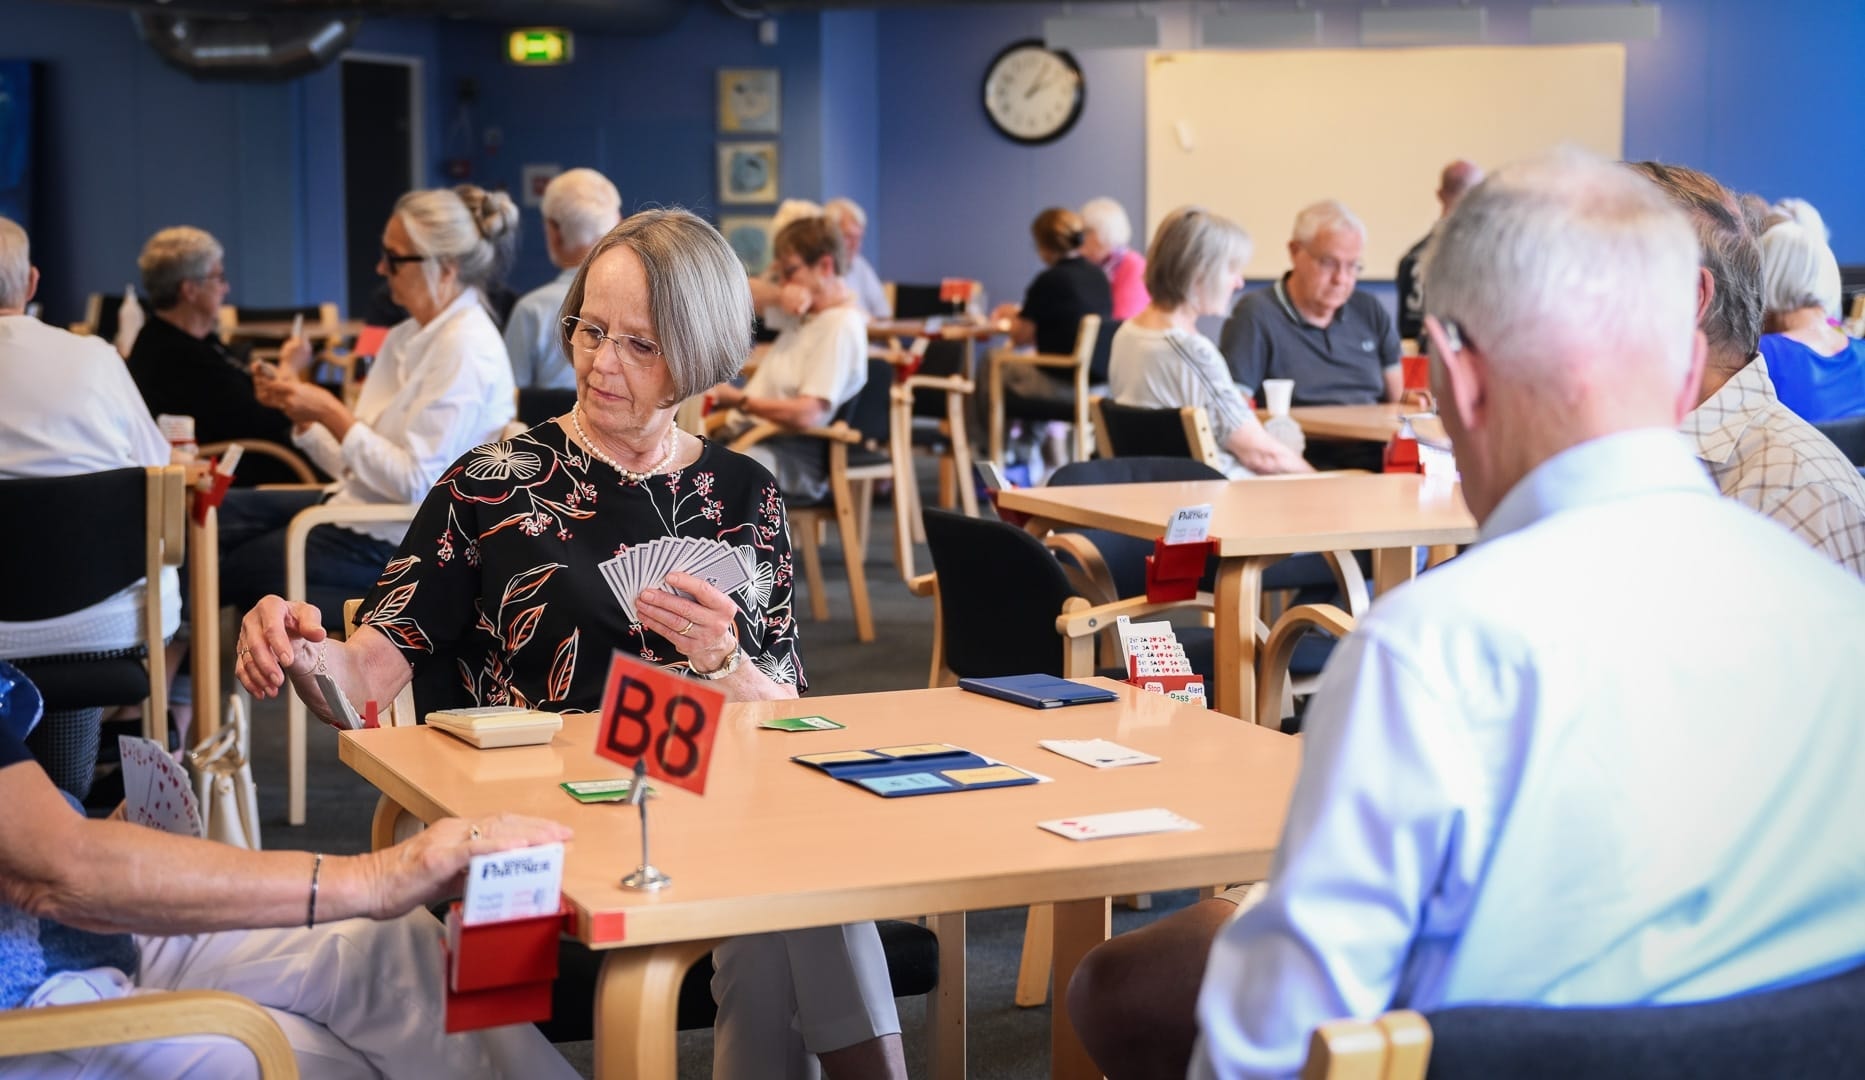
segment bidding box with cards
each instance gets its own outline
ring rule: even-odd
[[[636,600],[643,589],[656,588],[691,598],[665,584],[667,574],[677,572],[699,578],[727,595],[739,591],[752,582],[755,571],[755,555],[751,547],[730,544],[720,540],[673,536],[661,538],[629,548],[597,566],[632,625],[640,622]]]
[[[1126,616],[1118,616],[1117,629],[1128,671],[1128,683],[1144,690],[1165,694],[1177,701],[1208,708],[1208,697],[1202,676],[1195,673],[1170,623],[1163,621],[1134,623]]]
[[[553,843],[469,858],[464,899],[451,905],[447,915],[444,954],[446,966],[445,1029],[448,1033],[550,1019],[551,987],[557,973],[557,943],[570,915],[560,896],[565,853],[562,843]]]

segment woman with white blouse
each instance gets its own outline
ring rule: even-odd
[[[1139,315],[1122,323],[1111,344],[1109,373],[1110,393],[1117,405],[1153,408],[1204,407],[1217,440],[1219,461],[1212,463],[1234,479],[1260,474],[1314,471],[1298,453],[1268,434],[1233,380],[1222,352],[1196,329],[1199,316],[1227,314],[1252,250],[1248,235],[1236,223],[1192,205],[1173,211],[1160,223],[1147,256],[1145,282],[1151,301]]]
[[[448,465],[475,445],[495,440],[515,415],[513,376],[503,341],[481,293],[503,263],[519,218],[510,197],[464,184],[458,188],[413,191],[398,200],[383,234],[377,270],[387,281],[392,298],[411,315],[387,334],[353,410],[326,389],[255,363],[255,392],[262,403],[285,412],[294,422],[293,442],[338,481],[328,492],[237,491],[230,493],[220,515],[221,589],[226,602],[248,609],[266,594],[283,592],[284,537],[292,515],[314,503],[349,504],[419,503]],[[407,531],[401,523],[320,526],[309,534],[306,555],[308,599],[322,610],[326,626],[341,626],[341,604],[369,590]],[[283,349],[287,372],[308,355],[306,343],[293,338]]]

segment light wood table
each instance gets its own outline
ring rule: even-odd
[[[719,938],[871,919],[927,916],[940,937],[941,980],[929,1013],[936,1077],[962,1077],[964,1069],[964,911],[1054,902],[1054,985],[1063,989],[1082,954],[1109,934],[1108,896],[1260,879],[1267,875],[1299,764],[1299,741],[1120,684],[1103,682],[1122,696],[1119,703],[1039,711],[952,688],[730,705],[717,739],[705,798],[662,784],[650,810],[652,859],[674,882],[657,895],[624,890],[618,880],[640,861],[636,811],[620,804],[579,805],[558,789],[558,782],[623,776],[626,770],[595,755],[596,719],[572,714],[550,746],[481,751],[427,726],[340,733],[340,758],[385,794],[376,836],[385,840],[402,808],[424,821],[508,811],[559,819],[574,828],[563,887],[582,941],[606,953],[596,997],[596,1076],[673,1078],[676,994],[686,968]],[[792,754],[945,741],[1054,778],[1050,784],[887,800],[789,761]],[[1194,831],[1077,843],[1038,829],[1038,821],[1157,806],[1202,824]],[[1163,758],[1158,764],[1096,771],[1040,749],[1039,738],[1107,738]],[[1052,1017],[1053,1075],[1097,1076],[1058,1005]],[[756,729],[767,718],[813,714],[838,720],[847,730],[797,734]]]
[[[1028,528],[1039,535],[1055,529],[1097,528],[1146,539],[1159,539],[1176,508],[1207,503],[1214,505],[1210,536],[1217,544],[1215,664],[1222,673],[1215,702],[1218,711],[1256,722],[1255,630],[1263,569],[1278,558],[1301,552],[1374,549],[1375,593],[1381,593],[1415,576],[1415,546],[1469,543],[1475,539],[1477,526],[1462,501],[1460,488],[1413,474],[1323,473],[1241,480],[1050,487],[1006,490],[998,493],[998,506],[1032,516]]]
[[[259,320],[239,323],[233,327],[230,336],[235,340],[283,343],[291,336],[293,320]],[[335,327],[327,328],[318,320],[308,317],[302,327],[308,341],[330,343],[358,336],[365,325],[361,320],[340,320]]]
[[[1403,406],[1397,403],[1375,403],[1377,404],[1309,406],[1291,408],[1289,414],[1300,426],[1306,436],[1387,443],[1401,429],[1401,416],[1420,411],[1416,406]]]
[[[869,322],[867,329],[870,342],[892,343],[903,349],[912,338],[931,336],[938,340],[964,342],[964,373],[966,378],[975,379],[977,375],[976,351],[977,343],[1008,332],[1010,328],[1007,322],[993,321],[976,322],[957,318],[943,319],[937,331],[929,335],[927,331],[928,320],[915,319],[874,320]]]

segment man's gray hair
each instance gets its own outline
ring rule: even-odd
[[[1533,380],[1559,375],[1577,357],[1649,356],[1679,377],[1691,368],[1696,318],[1698,246],[1686,216],[1657,189],[1628,170],[1577,150],[1567,149],[1503,168],[1465,195],[1433,233],[1422,259],[1423,290],[1432,316],[1461,326],[1465,343],[1481,349],[1497,368]]]
[[[559,174],[547,184],[541,200],[541,212],[545,220],[555,223],[566,249],[573,252],[589,248],[621,220],[621,196],[613,183],[594,169],[578,167]]]
[[[738,374],[750,352],[755,314],[744,265],[716,229],[700,218],[680,208],[637,211],[599,240],[579,268],[560,311],[560,317],[581,315],[590,267],[609,250],[624,246],[639,258],[648,281],[651,323],[673,380],[670,399],[658,404],[666,408]],[[559,342],[568,358],[571,348],[567,333],[560,332]]]
[[[1228,292],[1230,275],[1240,273],[1252,254],[1252,244],[1247,232],[1233,221],[1194,205],[1174,209],[1159,225],[1147,254],[1145,282],[1151,301],[1168,310],[1203,301],[1221,285]]]
[[[1305,246],[1312,242],[1323,232],[1344,230],[1356,233],[1364,241],[1367,235],[1364,223],[1339,200],[1327,199],[1307,206],[1297,214],[1292,233],[1292,241]]]
[[[1819,308],[1829,317],[1837,318],[1840,313],[1842,282],[1836,258],[1829,246],[1810,229],[1789,220],[1770,229],[1761,238],[1764,310],[1768,315],[1781,315],[1811,307]]]
[[[1763,321],[1761,260],[1758,245],[1739,200],[1713,177],[1691,168],[1646,161],[1629,166],[1650,180],[1681,209],[1685,210],[1698,236],[1702,267],[1709,271],[1714,282],[1714,295],[1701,323],[1714,361],[1720,358],[1722,367],[1746,365],[1757,349]]]
[[[1825,223],[1823,217],[1816,207],[1805,199],[1797,197],[1788,197],[1780,200],[1774,205],[1773,209],[1788,219],[1804,227],[1825,242],[1830,243],[1830,230]]]
[[[848,197],[836,197],[824,204],[822,214],[838,229],[843,228],[846,221],[852,220],[859,227],[865,230],[868,223],[867,215],[861,206]]]
[[[4,217],[0,217],[0,310],[19,310],[24,308],[30,283],[30,248],[28,235],[20,225]]]
[[[1130,220],[1119,202],[1109,197],[1099,197],[1090,200],[1081,207],[1079,213],[1085,225],[1098,236],[1102,244],[1111,250],[1127,247],[1131,243],[1132,231]]]
[[[177,226],[160,230],[147,241],[138,259],[143,286],[155,310],[174,308],[181,301],[181,287],[185,282],[204,280],[224,258],[224,249],[211,234],[191,226]]]

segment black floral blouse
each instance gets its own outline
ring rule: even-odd
[[[771,475],[756,462],[707,441],[693,465],[637,484],[573,444],[559,425],[549,421],[507,441],[479,446],[451,466],[425,499],[397,554],[365,601],[359,621],[384,633],[419,672],[439,658],[451,659],[473,703],[569,710],[599,708],[612,650],[623,650],[651,662],[684,669],[686,659],[662,637],[629,620],[597,566],[630,547],[670,535],[714,539],[753,549],[753,579],[732,594],[739,606],[737,633],[750,661],[774,681],[806,690],[793,614],[793,564],[782,500]]]

